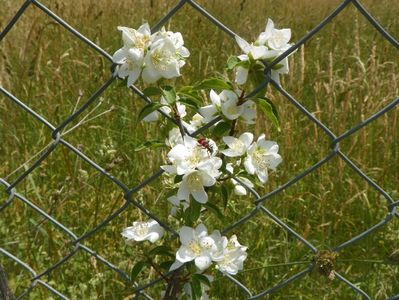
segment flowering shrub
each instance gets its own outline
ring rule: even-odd
[[[145,106],[139,114],[139,119],[148,122],[162,122],[161,114],[167,117],[171,126],[164,143],[169,149],[162,167],[166,184],[162,187],[168,196],[164,205],[171,205],[170,214],[179,226],[180,248],[167,245],[157,246],[148,252],[148,257],[135,265],[132,271],[132,281],[147,264],[161,274],[167,285],[161,296],[165,299],[173,299],[184,294],[191,299],[206,299],[213,276],[206,274],[212,266],[224,274],[235,275],[243,268],[247,253],[247,247],[240,244],[236,235],[225,237],[216,229],[209,233],[202,216],[211,210],[218,216],[222,215],[220,209],[209,195],[221,195],[220,188],[231,189],[238,196],[246,195],[256,184],[267,184],[270,171],[275,171],[282,161],[277,143],[267,139],[264,134],[257,137],[249,131],[239,132],[237,125],[241,123],[240,129],[256,123],[257,111],[262,111],[279,130],[279,121],[276,107],[265,96],[265,89],[249,97],[245,91],[253,90],[268,76],[280,85],[280,75],[288,73],[288,62],[287,57],[272,68],[269,74],[263,74],[266,66],[290,47],[291,29],[277,29],[269,18],[265,29],[252,44],[239,37],[235,38],[243,54],[229,57],[226,68],[234,73],[234,84],[226,78],[207,78],[197,84],[177,88],[164,84],[165,80],[181,76],[180,70],[191,53],[185,48],[181,33],[162,30],[152,33],[147,22],[137,29],[117,27],[122,33],[123,47],[115,52],[113,59],[117,66],[116,73],[121,78],[127,78],[127,85],[132,86],[140,77],[147,86],[143,93],[147,96],[160,99]],[[122,234],[128,243],[147,241],[154,244],[164,236],[163,226],[153,219],[146,221],[135,221],[132,226],[123,230]],[[192,134],[209,121],[213,124],[208,137],[199,138]],[[154,259],[156,255],[174,258],[157,265]]]

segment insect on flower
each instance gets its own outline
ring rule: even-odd
[[[214,150],[212,146],[207,139],[203,138],[201,138],[197,140],[198,144],[208,151],[210,155],[211,154],[212,155]]]

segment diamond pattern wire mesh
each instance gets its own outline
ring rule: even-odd
[[[177,236],[177,232],[171,228],[150,211],[133,199],[134,195],[144,187],[161,176],[164,171],[160,170],[135,187],[130,188],[103,168],[90,159],[76,147],[62,138],[62,130],[88,108],[117,78],[111,55],[73,28],[40,2],[35,0],[26,0],[5,28],[0,35],[0,43],[14,26],[29,6],[35,6],[109,61],[113,72],[109,79],[76,111],[57,126],[53,125],[0,85],[0,90],[7,98],[51,130],[53,141],[38,157],[27,170],[12,182],[8,182],[0,177],[0,184],[4,186],[8,195],[8,199],[0,204],[0,214],[8,206],[15,201],[21,201],[46,219],[68,236],[73,247],[70,253],[38,275],[29,265],[4,249],[0,247],[0,253],[31,273],[31,284],[17,298],[25,298],[35,286],[40,285],[63,299],[68,299],[65,295],[41,279],[65,263],[78,252],[82,251],[87,253],[110,269],[117,273],[129,283],[135,287],[136,298],[152,299],[145,291],[162,280],[162,278],[140,285],[131,281],[128,275],[91,249],[82,243],[121,214],[130,206],[134,206],[150,217],[158,221],[173,236]],[[115,184],[124,194],[125,204],[89,231],[80,236],[76,236],[73,232],[26,198],[16,191],[18,184],[36,169],[49,155],[57,147],[63,146],[69,150]],[[332,21],[347,5],[353,5],[387,41],[399,50],[399,42],[386,31],[363,6],[359,0],[345,0],[329,15],[319,24],[311,30],[289,49],[274,60],[265,70],[265,80],[253,91],[247,95],[248,99],[270,83],[278,91],[313,123],[317,125],[331,139],[331,150],[329,154],[318,162],[284,184],[266,195],[260,195],[255,191],[236,178],[254,197],[254,206],[252,211],[233,224],[223,230],[223,234],[248,221],[257,214],[263,214],[278,224],[316,255],[318,249],[271,212],[267,207],[267,203],[270,198],[286,189],[337,156],[341,159],[387,201],[388,213],[385,218],[370,228],[347,241],[334,247],[331,251],[338,251],[364,238],[385,225],[393,219],[399,217],[397,210],[399,199],[394,200],[390,195],[374,182],[346,155],[340,149],[340,142],[394,108],[399,102],[399,98],[395,99],[381,110],[342,134],[337,136],[325,125],[315,117],[281,86],[270,78],[270,69],[296,50],[323,28],[328,23]],[[211,22],[233,38],[237,35],[193,0],[180,0],[152,29],[152,33],[158,30],[184,6],[190,6],[204,16]],[[301,278],[316,266],[313,261],[303,270],[258,294],[254,294],[243,284],[230,275],[225,276],[239,287],[243,293],[239,298],[257,299],[270,294]],[[339,273],[335,272],[335,278],[349,286],[355,293],[366,299],[371,299],[369,295]],[[190,135],[196,136],[220,120],[217,118]],[[136,87],[132,85],[132,90],[146,103],[152,102]],[[389,299],[399,299],[399,295],[394,295]]]

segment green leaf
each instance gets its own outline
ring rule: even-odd
[[[135,153],[136,152],[150,148],[161,148],[166,146],[164,142],[163,141],[155,140],[151,140],[147,141],[138,145],[134,148]]]
[[[196,84],[195,89],[201,90],[202,89],[207,89],[226,90],[233,90],[233,87],[231,83],[219,78],[210,78],[204,80],[197,85]]]
[[[227,69],[232,70],[240,61],[238,57],[236,56],[230,56],[227,61]]]
[[[281,131],[280,123],[278,113],[276,108],[272,102],[268,99],[264,97],[260,98],[258,98],[254,99],[258,106],[266,115],[272,122],[275,127],[276,127],[278,131]]]
[[[138,117],[139,121],[143,120],[144,118],[153,112],[162,107],[166,105],[156,102],[152,102],[145,106],[140,112]]]
[[[222,222],[224,220],[224,216],[223,214],[217,206],[209,202],[208,202],[204,204],[203,204],[205,208],[206,208],[210,211],[215,214],[215,216],[219,218]]]
[[[196,110],[200,106],[198,102],[199,101],[193,100],[193,98],[185,97],[180,97],[179,100],[179,102],[191,107],[196,108]]]
[[[197,273],[192,275],[192,278],[201,282],[201,283],[210,287],[211,284],[209,280],[206,276],[202,274],[197,274]]]
[[[225,185],[222,184],[221,187],[220,186],[223,201],[224,209],[228,208],[227,207],[228,202],[229,194],[228,190]]]
[[[159,264],[159,267],[163,269],[168,271],[173,263],[174,263],[174,259],[173,261],[166,261]]]
[[[163,86],[162,88],[162,92],[164,96],[164,97],[168,104],[172,106],[173,105],[176,103],[176,93],[172,86]]]
[[[162,90],[160,88],[156,87],[149,87],[143,90],[143,94],[148,97],[154,96],[156,95],[160,95],[162,94]]]
[[[147,262],[143,261],[139,261],[132,269],[130,279],[132,280],[130,281],[135,281],[135,280],[138,275],[143,269],[147,264]]]
[[[158,255],[165,256],[175,257],[176,256],[172,253],[170,248],[166,246],[161,245],[154,248],[148,253],[150,256],[154,256]]]
[[[231,127],[231,122],[220,122],[213,128],[212,132],[215,136],[220,137],[224,136],[230,131]]]
[[[177,184],[175,183],[180,183],[182,181],[183,175],[176,175],[174,179],[174,183]]]
[[[185,211],[188,211],[190,220],[193,222],[195,222],[199,219],[201,210],[202,207],[200,203],[193,199],[191,199],[189,208]]]
[[[192,291],[192,299],[200,299],[201,295],[202,295],[201,282],[197,277],[192,276],[191,279],[191,283],[190,283]]]

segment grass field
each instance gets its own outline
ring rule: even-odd
[[[337,135],[342,133],[384,107],[399,95],[399,52],[391,45],[351,5],[290,58],[290,73],[282,81],[283,87]],[[110,77],[110,64],[32,5],[0,44],[0,84],[53,124],[59,124],[78,107]],[[317,247],[326,250],[346,241],[382,220],[388,213],[386,200],[336,156],[316,171],[266,203],[266,207]],[[137,114],[143,106],[142,101],[121,82],[114,82],[90,108],[67,128],[64,138],[131,188],[154,173],[164,161],[165,150],[134,151],[145,140],[163,138],[158,126],[137,121]],[[59,146],[40,166],[17,186],[16,190],[80,236],[124,204],[122,191],[63,146]],[[311,252],[266,216],[259,214],[249,222],[233,230],[242,244],[249,246],[245,269],[236,277],[256,294],[302,270],[312,258]],[[137,28],[145,19],[153,26],[177,1],[121,0],[41,1],[79,31],[111,54],[120,47],[120,35],[115,27],[122,25]],[[333,0],[273,1],[240,0],[222,1],[200,0],[200,4],[246,40],[255,39],[270,16],[279,28],[291,27],[295,42],[328,15],[341,2]],[[266,92],[278,108],[282,124],[281,132],[276,131],[266,119],[258,117],[255,134],[266,133],[267,137],[278,142],[284,161],[266,185],[257,189],[261,195],[283,184],[327,155],[332,141],[272,87]],[[399,293],[399,259],[389,259],[389,255],[399,248],[399,221],[397,217],[386,226],[340,252],[336,270],[375,299],[385,299]],[[16,201],[0,213],[0,246],[27,263],[39,274],[72,250],[67,236],[20,201]],[[341,149],[372,179],[395,199],[399,198],[399,111],[397,107],[340,143]],[[188,84],[216,72],[223,73],[226,59],[232,54],[241,54],[234,41],[187,4],[167,25],[174,31],[181,31],[191,55],[176,85]],[[51,131],[0,94],[0,177],[11,182],[32,164],[30,159],[52,141]],[[72,299],[123,299],[133,292],[120,276],[84,252],[80,252],[43,279]],[[126,272],[145,254],[146,248],[125,245],[120,233],[123,228],[142,216],[136,208],[130,208],[83,243]],[[355,294],[344,284],[314,272],[271,295],[269,299],[356,299]],[[399,39],[399,2],[394,0],[368,1],[363,4],[395,38]],[[165,195],[159,193],[160,179],[140,191],[135,198],[174,228],[178,225],[167,217]],[[29,284],[30,274],[2,255],[0,259],[8,274],[10,283],[18,296]],[[215,224],[220,229],[238,219],[254,207],[250,198],[231,198],[225,212],[226,220]],[[233,283],[218,274],[210,292],[211,299],[242,299],[243,295]],[[0,0],[0,31],[24,1]],[[57,299],[48,290],[37,286],[27,299]],[[157,275],[149,269],[140,275],[139,280],[142,284]],[[158,285],[147,292],[156,299],[163,287]],[[2,186],[0,204],[8,198]],[[211,216],[202,220],[211,225]]]

